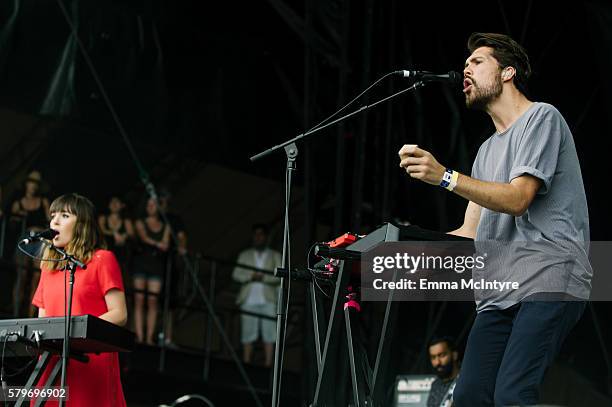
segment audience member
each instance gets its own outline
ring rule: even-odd
[[[134,311],[134,319],[137,342],[145,342],[150,345],[154,345],[154,336],[158,313],[158,302],[166,267],[166,256],[170,241],[170,228],[162,222],[159,212],[158,203],[153,199],[149,199],[146,204],[145,217],[136,221],[135,226],[140,243],[133,261]],[[145,300],[145,294],[147,294],[146,299],[147,312],[146,313],[146,322],[144,318]]]
[[[281,257],[278,252],[268,248],[268,228],[262,224],[253,225],[252,247],[240,253],[237,260],[238,265],[233,271],[232,278],[243,285],[236,300],[242,311],[265,315],[271,318],[263,318],[243,313],[241,317],[241,341],[243,345],[243,361],[251,364],[253,351],[253,343],[261,336],[264,344],[265,358],[265,366],[269,367],[272,365],[274,344],[276,337],[276,316],[277,286],[280,280],[271,274],[261,272],[265,271],[272,271],[281,266]],[[241,267],[240,265],[250,266],[262,270],[258,271]]]

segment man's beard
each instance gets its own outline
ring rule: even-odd
[[[468,108],[480,110],[485,110],[487,106],[501,95],[503,87],[502,86],[502,82],[500,77],[496,75],[493,84],[488,86],[480,87],[474,82],[473,85],[472,95],[466,95],[466,105]]]
[[[443,380],[450,378],[453,372],[453,363],[451,362],[445,365],[441,365],[434,369],[438,377]]]

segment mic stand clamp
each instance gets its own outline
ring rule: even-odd
[[[290,277],[292,281],[312,281],[312,275],[306,270],[295,268],[290,272],[286,269],[280,267],[275,270],[275,276],[285,278]]]

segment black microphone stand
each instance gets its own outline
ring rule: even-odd
[[[365,105],[358,109],[324,125],[316,127],[297,136],[285,142],[275,146],[255,155],[249,159],[253,162],[283,148],[287,157],[286,171],[285,200],[285,218],[283,238],[282,257],[282,263],[281,268],[275,270],[275,276],[281,278],[277,307],[276,345],[275,352],[272,401],[270,406],[277,407],[280,405],[280,396],[285,330],[286,313],[285,293],[285,276],[291,278],[290,273],[290,262],[289,243],[290,239],[289,226],[289,211],[291,191],[291,172],[296,169],[296,160],[298,151],[295,143],[303,138],[320,131],[330,126],[369,109],[377,105],[411,90],[413,90],[425,85],[423,81],[418,81],[409,87],[368,105]]]
[[[63,249],[53,246],[50,247],[64,257],[62,261],[67,261],[68,267],[70,274],[68,300],[68,308],[65,307],[65,323],[63,345],[61,376],[61,381],[60,383],[61,389],[65,389],[67,368],[67,364],[70,350],[70,333],[73,295],[74,279],[77,267],[79,267],[84,270],[86,269],[86,265],[77,259],[72,255],[66,253]],[[64,403],[64,398],[61,398],[58,406],[63,407]]]

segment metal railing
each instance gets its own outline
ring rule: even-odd
[[[199,253],[183,256],[173,253],[168,259],[166,270],[166,281],[171,284],[164,284],[163,291],[157,294],[131,288],[126,288],[131,286],[130,281],[125,281],[126,294],[133,305],[133,295],[138,292],[142,292],[149,296],[159,296],[161,308],[161,329],[159,337],[159,344],[163,350],[166,346],[165,340],[169,335],[167,328],[170,313],[176,313],[175,325],[188,318],[190,314],[198,313],[203,314],[208,313],[206,305],[198,301],[197,288],[188,274],[180,270],[180,261],[189,261],[194,269],[199,280],[197,284],[205,287],[215,312],[220,313],[225,327],[229,325],[229,321],[239,315],[249,315],[263,319],[276,320],[275,316],[271,316],[243,310],[232,302],[219,303],[217,296],[221,294],[228,298],[232,295],[237,295],[236,287],[240,284],[230,279],[221,280],[222,287],[219,286],[218,275],[219,270],[227,270],[230,275],[233,268],[238,267],[270,275],[274,275],[273,271],[261,269],[245,264],[240,264],[230,260],[221,259]],[[25,232],[25,223],[22,219],[19,224],[11,225],[12,219],[4,214],[0,218],[0,256],[5,262],[17,265],[8,245],[14,245],[14,239],[9,238],[9,229],[11,229],[11,236],[16,238]],[[211,319],[207,318],[201,350],[207,357],[206,365],[209,366],[209,359],[213,352],[213,345],[215,332]],[[235,332],[231,332],[230,338],[236,338]],[[178,272],[179,276],[173,279],[173,274]],[[15,308],[15,298],[11,305]],[[128,268],[127,276],[132,271]],[[174,283],[178,287],[171,287]],[[24,315],[13,315],[17,317]],[[204,370],[208,371],[209,367]]]
[[[235,289],[240,283],[234,282],[231,278],[219,280],[220,271],[226,270],[225,275],[230,275],[235,266],[271,275],[275,272],[228,260],[207,256],[200,253],[182,256],[175,253],[167,260],[165,281],[170,283],[163,286],[162,291],[158,294],[132,288],[126,290],[129,300],[133,302],[133,295],[140,292],[148,296],[158,296],[161,309],[161,326],[159,330],[158,343],[160,350],[158,369],[161,373],[165,370],[169,350],[183,349],[202,353],[204,358],[203,379],[207,380],[210,376],[211,362],[213,355],[227,356],[227,350],[224,343],[219,337],[219,333],[215,329],[212,319],[208,315],[209,311],[205,304],[198,301],[198,289],[203,289],[207,294],[214,313],[218,315],[233,344],[237,344],[239,335],[233,327],[236,317],[240,315],[249,315],[260,318],[276,321],[276,316],[272,316],[244,310],[237,306],[234,301],[238,293]],[[179,325],[188,318],[200,314],[207,315],[204,324],[201,346],[196,348],[192,346],[178,346],[174,343],[166,343],[166,339],[170,337],[176,342],[174,333],[168,332],[168,321],[172,320],[171,328],[175,333],[180,331]],[[198,281],[194,283],[190,275],[181,269],[181,261],[189,261],[195,273],[198,277]],[[299,324],[290,320],[287,324],[295,329]],[[219,300],[220,295],[225,298]],[[178,272],[178,276],[172,275]]]

